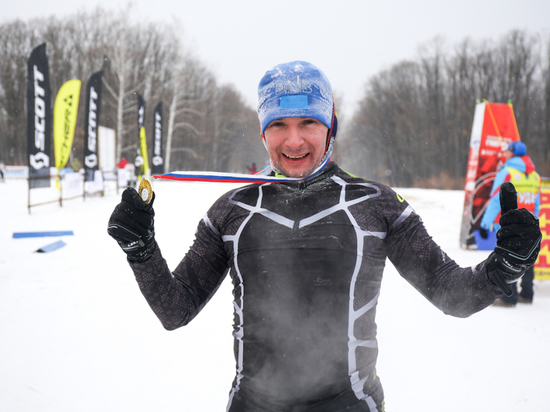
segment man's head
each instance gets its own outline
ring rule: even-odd
[[[505,157],[508,159],[514,156],[522,156],[526,155],[527,151],[526,145],[523,142],[519,141],[515,141],[506,146],[504,150]]]
[[[296,61],[278,65],[266,73],[260,82],[258,90],[259,99],[258,112],[262,137],[274,168],[289,177],[307,177],[330,156],[336,131],[336,120],[331,86],[329,80],[321,70],[308,62]]]

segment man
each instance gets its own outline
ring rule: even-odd
[[[497,222],[501,211],[498,195],[501,185],[505,182],[512,182],[518,194],[518,207],[526,209],[538,218],[540,211],[540,177],[535,170],[535,166],[527,153],[527,147],[523,142],[517,141],[511,143],[504,148],[503,153],[505,163],[495,177],[491,191],[491,197],[480,224],[482,237],[484,231],[497,230],[501,227]],[[534,294],[533,286],[534,268],[530,267],[525,273],[521,282],[521,291],[518,295],[517,283],[510,284],[512,295],[498,299],[493,303],[497,306],[514,307],[517,302],[524,303],[532,303]]]
[[[402,197],[384,185],[353,176],[330,161],[337,125],[330,82],[321,70],[309,63],[297,61],[279,65],[267,72],[260,82],[258,110],[262,140],[270,156],[273,173],[295,179],[278,183],[253,184],[229,192],[217,200],[199,224],[193,245],[176,269],[171,273],[154,239],[152,203],[145,206],[134,189],[127,189],[111,217],[108,230],[128,255],[128,260],[143,294],[165,328],[174,329],[186,324],[194,318],[215,292],[229,270],[234,287],[234,327],[236,370],[227,408],[228,412],[301,411],[331,412],[338,411],[384,411],[384,394],[376,370],[377,348],[375,314],[386,257],[390,259],[402,275],[444,313],[465,317],[490,305],[510,281],[515,281],[536,258],[540,236],[538,222],[530,213],[513,209],[503,214],[502,225],[509,230],[499,241],[499,247],[487,260],[472,268],[461,268],[436,245],[426,231],[420,218]],[[509,242],[519,227],[527,234],[525,242]],[[512,209],[506,202],[516,194],[504,191],[505,210]]]

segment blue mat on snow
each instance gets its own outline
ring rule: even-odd
[[[40,248],[41,249],[36,250],[36,252],[41,253],[46,253],[54,251],[66,245],[62,240],[55,242]]]
[[[46,231],[44,232],[14,232],[13,234],[13,238],[20,238],[41,237],[49,237],[66,236],[70,236],[74,235],[73,231]]]

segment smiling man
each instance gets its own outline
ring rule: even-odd
[[[288,177],[302,177],[309,176],[321,162],[325,153],[328,128],[318,120],[310,118],[289,118],[272,121],[267,127],[265,131],[265,143],[269,156],[273,161],[273,165],[283,174]]]
[[[229,272],[233,284],[236,375],[229,396],[227,412],[383,412],[384,396],[376,365],[378,352],[375,317],[384,267],[388,257],[401,275],[438,308],[450,315],[466,317],[488,306],[535,261],[540,247],[540,231],[537,220],[528,211],[514,208],[516,194],[503,185],[503,231],[494,254],[474,267],[461,268],[435,244],[412,207],[389,187],[347,173],[330,160],[337,129],[337,121],[330,82],[318,68],[306,62],[297,61],[279,65],[267,72],[260,82],[258,111],[262,140],[271,159],[272,173],[294,178],[280,183],[252,184],[230,191],[218,199],[198,225],[193,246],[172,273],[154,238],[153,201],[146,206],[133,188],[126,189],[109,222],[108,231],[125,251],[142,293],[166,329],[171,330],[186,325],[202,310]],[[422,410],[422,405],[421,400],[411,400],[411,410]]]
[[[263,140],[271,160],[272,169],[288,177],[306,177],[325,166],[332,153],[332,147],[337,129],[337,121],[330,82],[321,70],[307,62],[293,62],[279,65],[267,72],[261,80],[258,89],[259,99],[258,112]]]

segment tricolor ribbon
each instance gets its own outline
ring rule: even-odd
[[[260,174],[252,174],[228,173],[220,172],[198,171],[176,171],[160,175],[155,175],[154,179],[160,179],[180,181],[208,182],[229,183],[262,183],[285,182],[300,181],[308,179],[320,173],[323,168],[330,162],[330,158],[327,158],[312,174],[304,178],[290,178],[282,176],[268,176]]]

